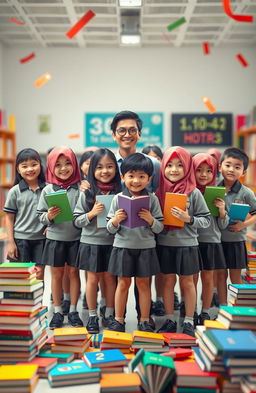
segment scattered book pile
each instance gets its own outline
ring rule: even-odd
[[[58,328],[54,329],[53,339],[54,343],[51,346],[51,352],[54,353],[64,352],[67,353],[73,353],[80,354],[84,353],[86,349],[90,346],[90,340],[91,336],[85,327],[73,328],[68,327],[66,328]]]
[[[248,262],[245,277],[245,281],[250,284],[256,284],[256,252],[254,251],[248,251],[247,254],[247,258]]]
[[[28,362],[24,363],[17,363],[17,365],[36,365],[39,367],[38,368],[37,372],[40,378],[46,378],[48,377],[48,373],[51,369],[57,365],[58,358],[47,358],[35,357],[34,359]]]
[[[130,348],[132,344],[132,335],[133,334],[114,331],[107,330],[103,330],[102,339],[100,343],[100,348],[101,350],[114,349],[119,349],[122,353],[129,354],[130,352]]]
[[[39,352],[40,353],[36,356],[42,358],[55,359],[56,357],[58,365],[59,364],[62,363],[68,363],[72,362],[73,359],[74,361],[74,353],[53,353],[49,350],[45,350],[44,348]]]
[[[90,342],[90,347],[95,348],[100,348],[101,340],[102,342],[103,334],[101,333],[97,333],[99,334],[93,334],[91,339]]]
[[[100,368],[91,368],[86,365],[81,359],[80,361],[76,361],[72,363],[66,364],[59,364],[49,371],[48,377],[48,381],[51,387],[66,386],[95,383],[99,382],[100,378]]]
[[[124,366],[127,366],[129,362],[125,355],[118,349],[109,349],[109,350],[93,352],[87,352],[81,357],[87,365],[92,368],[97,367],[101,369],[102,373],[122,373]]]
[[[34,390],[37,384],[39,376],[37,374],[38,365],[2,365],[0,368],[0,392],[3,393],[8,393],[6,392],[13,393],[17,392],[20,393],[32,393]]]
[[[231,306],[250,307],[255,307],[256,309],[256,284],[229,284],[228,288],[229,290],[229,303],[227,303]]]
[[[165,342],[167,343],[170,348],[177,347],[186,347],[197,346],[196,338],[186,334],[180,333],[162,333],[162,334],[164,337]]]
[[[141,383],[140,378],[137,373],[124,373],[120,379],[120,374],[102,374],[100,382],[100,393],[140,393],[141,391],[140,387]]]
[[[29,361],[34,358],[47,339],[47,334],[46,330],[47,324],[46,320],[47,308],[42,306],[43,290],[43,282],[36,279],[35,267],[34,263],[5,262],[0,265],[0,289],[3,293],[3,297],[0,301],[0,362],[5,364],[12,363],[19,361]]]
[[[176,380],[176,375],[174,363],[173,359],[170,357],[162,356],[162,355],[150,352],[145,352],[144,349],[140,349],[137,353],[135,357],[131,361],[128,367],[131,372],[137,372],[141,378],[143,390],[147,393],[152,393],[159,392],[157,393],[167,392],[171,392]]]
[[[256,332],[256,308],[250,307],[243,307],[235,306],[237,307],[229,306],[220,306],[217,318],[219,322],[229,329],[237,329],[242,330],[240,329],[251,330]]]
[[[136,350],[143,348],[144,349],[151,352],[168,352],[169,350],[168,344],[167,346],[163,335],[164,334],[139,331],[134,330],[132,334],[132,348]]]
[[[256,375],[251,375],[253,376],[247,376],[241,379],[240,387],[242,392],[245,393],[255,393],[256,391]]]

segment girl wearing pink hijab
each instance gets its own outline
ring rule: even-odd
[[[198,245],[197,232],[197,228],[207,228],[210,223],[210,214],[201,192],[196,187],[196,181],[193,168],[192,158],[190,153],[182,147],[177,146],[168,149],[164,154],[161,165],[160,182],[157,193],[162,209],[164,209],[165,196],[166,192],[187,194],[187,209],[184,211],[177,207],[172,208],[172,215],[184,222],[184,227],[176,227],[170,226],[166,227],[164,231],[158,235],[157,244],[158,253],[161,270],[164,276],[164,282],[163,295],[166,314],[166,321],[158,332],[176,332],[177,324],[174,320],[173,308],[174,300],[174,288],[176,281],[176,274],[179,274],[181,289],[184,295],[185,309],[185,317],[183,325],[183,333],[194,336],[193,318],[196,302],[196,291],[193,279],[193,275],[199,273],[201,265],[201,259]]]
[[[219,209],[219,217],[215,217],[211,216],[210,226],[205,229],[198,229],[198,237],[200,253],[202,258],[202,269],[201,273],[202,289],[202,311],[198,318],[198,324],[203,325],[205,320],[210,320],[209,312],[213,295],[214,282],[213,277],[215,269],[219,271],[222,269],[226,269],[226,264],[221,242],[221,235],[220,228],[224,229],[228,224],[229,220],[225,210],[225,204],[224,200],[217,198],[213,204]],[[216,179],[216,161],[210,154],[204,153],[199,153],[194,156],[193,159],[197,188],[204,194],[206,186],[214,186]],[[219,276],[217,287],[220,294],[220,299],[226,299],[226,292],[225,288],[226,284],[224,278],[225,274]]]

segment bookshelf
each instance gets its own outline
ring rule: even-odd
[[[245,151],[249,157],[249,166],[245,175],[244,180],[244,184],[250,188],[255,192],[256,192],[256,125],[247,128],[236,132],[238,147],[239,147]]]

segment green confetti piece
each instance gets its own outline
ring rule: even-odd
[[[185,17],[181,17],[181,18],[172,23],[168,26],[167,25],[167,30],[170,31],[176,28],[186,22],[186,21]]]

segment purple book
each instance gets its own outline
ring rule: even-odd
[[[148,226],[149,224],[144,220],[140,218],[139,219],[138,212],[143,208],[149,210],[149,199],[150,199],[148,195],[145,195],[137,197],[131,197],[123,195],[118,195],[118,208],[126,211],[128,218],[121,222],[121,225],[132,228],[144,226]]]

